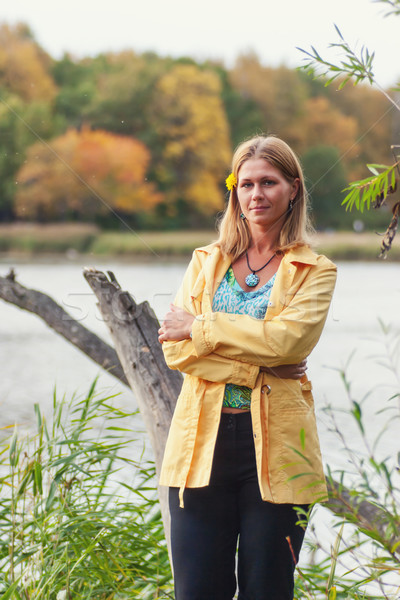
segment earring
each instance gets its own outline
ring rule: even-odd
[[[294,202],[292,198],[289,203],[288,210],[288,212],[291,212],[292,211]]]
[[[240,218],[243,220],[247,219],[246,218],[244,214],[242,213],[240,213]]]

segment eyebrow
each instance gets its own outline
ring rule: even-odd
[[[276,177],[277,176],[273,175],[266,174],[262,176],[257,178],[257,177],[254,179],[276,179]],[[240,174],[239,176],[239,180],[244,181],[252,181],[253,179],[254,178],[248,177],[240,177]]]

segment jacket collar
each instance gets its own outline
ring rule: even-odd
[[[200,274],[192,290],[191,296],[194,298],[198,297],[203,293],[205,285],[212,298],[214,291],[224,276],[231,262],[229,257],[223,257],[217,245],[214,243],[204,247],[198,248],[196,252],[201,252],[208,255],[205,264],[205,269]],[[313,265],[317,264],[317,255],[307,246],[297,246],[286,251],[283,260],[292,264],[296,263],[300,264]]]
[[[203,269],[200,271],[191,291],[191,295],[192,299],[199,299],[207,288],[210,299],[212,297],[216,287],[223,278],[230,264],[230,260],[229,257],[223,257],[217,245],[214,243],[209,245],[202,247],[196,249],[196,252],[204,255]]]
[[[311,250],[309,246],[297,246],[288,250],[285,254],[285,260],[291,263],[300,263],[304,264],[313,265],[317,264],[317,255]]]
[[[300,245],[289,249],[285,253],[285,259],[292,263],[296,262],[301,263],[313,265],[317,263],[317,254],[311,250],[310,246],[304,245]],[[197,249],[197,251],[202,252],[209,255],[215,252],[219,255],[219,247],[214,243],[205,246]]]

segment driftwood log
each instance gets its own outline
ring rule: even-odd
[[[102,272],[92,269],[84,269],[84,275],[98,300],[99,309],[110,331],[116,350],[129,383],[133,391],[153,449],[157,474],[159,474],[168,433],[177,398],[182,385],[182,375],[178,372],[170,371],[165,362],[157,334],[159,323],[148,302],[137,304],[128,292],[122,291],[113,274],[109,272],[109,278]],[[159,497],[166,538],[169,546],[170,519],[168,507],[167,488],[159,486]]]
[[[182,377],[179,372],[169,370],[165,363],[157,333],[159,323],[148,302],[137,304],[129,293],[122,290],[114,275],[108,271],[108,278],[103,272],[92,269],[84,269],[84,276],[95,294],[101,314],[110,331],[115,346],[115,350],[75,320],[51,298],[42,292],[26,288],[17,282],[13,270],[5,277],[0,277],[0,298],[23,309],[36,314],[58,333],[133,390],[153,449],[157,473],[159,473],[166,440],[177,397],[182,384]],[[328,485],[330,497],[326,507],[336,514],[354,523],[358,523],[363,529],[373,531],[383,538],[387,537],[388,517],[386,511],[359,496],[356,492],[329,478]],[[166,536],[169,544],[169,518],[166,489],[159,487],[159,495]],[[400,538],[398,531],[396,535],[391,535],[387,545],[393,546]]]

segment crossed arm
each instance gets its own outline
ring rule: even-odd
[[[210,378],[210,372],[215,371],[210,369],[210,360],[213,367],[218,366],[218,381],[224,383],[231,383],[253,387],[259,371],[265,372],[276,377],[287,379],[300,379],[305,374],[307,367],[306,359],[295,364],[281,365],[272,368],[264,366],[258,367],[254,365],[252,370],[250,364],[237,360],[228,359],[216,353],[211,353],[204,357],[197,357],[195,353],[186,354],[186,361],[182,362],[182,358],[186,353],[188,345],[193,345],[190,336],[195,318],[192,314],[172,304],[158,332],[160,342],[181,342],[188,340],[188,344],[175,344],[169,345],[168,354],[170,368],[178,368],[183,371],[206,379]],[[175,365],[172,358],[173,354],[179,359],[179,367]]]
[[[191,296],[192,303],[188,306],[183,290],[194,290],[202,272],[201,258],[195,253],[178,294],[159,331],[159,339],[163,346],[164,353],[169,367],[207,380],[253,387],[260,370],[282,378],[300,379],[306,368],[305,361],[320,337],[327,315],[336,279],[336,267],[329,261],[322,260],[319,266],[310,270],[291,297],[280,299],[284,307],[278,315],[268,320],[259,320],[246,315],[232,315],[225,313],[202,313],[200,300]]]

